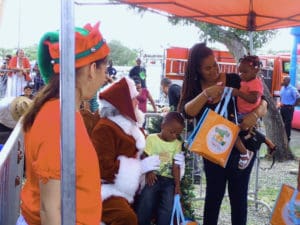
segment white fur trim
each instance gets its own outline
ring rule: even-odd
[[[115,183],[113,184],[102,184],[101,196],[103,201],[112,196],[118,196],[123,197],[127,199],[129,203],[133,202],[133,199],[136,192],[139,186],[139,184],[141,173],[141,169],[140,160],[138,159],[130,158],[123,156],[119,156],[120,164],[119,168],[119,172],[116,176]]]
[[[103,99],[98,98],[100,99],[98,99],[99,109],[98,107],[99,111],[100,112],[102,108],[107,107],[111,108],[115,108],[111,103]]]
[[[125,77],[125,79],[129,88],[130,94],[130,95],[132,99],[138,96],[139,93],[136,88],[135,82],[131,79],[127,77]]]
[[[118,116],[111,116],[107,118],[109,119],[115,123],[128,135],[132,136],[136,141],[136,147],[139,151],[138,154],[138,158],[143,152],[145,147],[145,143],[146,143],[144,134],[142,132],[135,122],[132,121],[121,115],[116,115]]]

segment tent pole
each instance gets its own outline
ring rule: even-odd
[[[76,215],[75,208],[76,204],[75,191],[75,147],[76,149],[75,142],[75,55],[74,57],[75,47],[74,22],[74,0],[62,0],[61,3],[60,40],[61,51],[60,54],[60,93],[61,127],[61,217],[62,225],[74,225],[76,220]]]
[[[21,27],[21,0],[19,0],[18,3],[19,8],[18,9],[18,38],[17,49],[20,49],[21,48],[20,43]]]
[[[254,54],[253,53],[253,31],[249,31],[249,43],[250,55]]]

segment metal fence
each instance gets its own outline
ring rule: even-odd
[[[16,224],[17,219],[19,215],[20,196],[19,196],[22,183],[24,164],[24,154],[23,135],[21,131],[21,125],[19,122],[3,147],[0,153],[0,225],[11,225]]]

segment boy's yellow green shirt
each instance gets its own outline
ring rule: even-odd
[[[162,176],[167,177],[173,178],[172,171],[173,162],[173,158],[175,154],[181,152],[182,144],[182,142],[176,139],[176,140],[169,142],[163,140],[157,135],[159,134],[151,134],[147,136],[146,141],[146,145],[145,152],[148,156],[155,155],[159,155],[160,161],[161,161],[160,166],[160,170],[155,172],[157,173],[157,174]]]

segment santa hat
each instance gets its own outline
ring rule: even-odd
[[[104,100],[108,102],[116,108],[122,115],[130,118],[136,122],[137,122],[137,119],[132,104],[132,100],[134,97],[135,99],[138,94],[135,84],[133,80],[126,77],[124,77],[118,81],[113,83],[112,85],[107,88],[102,92],[101,91],[99,95],[100,101]]]
[[[75,67],[77,68],[81,67],[90,63],[104,58],[109,54],[110,50],[107,44],[103,38],[99,30],[99,21],[94,27],[89,24],[85,25],[84,28],[75,28]],[[41,74],[44,81],[48,83],[51,77],[55,74],[59,74],[60,65],[60,54],[59,35],[59,31],[54,31],[52,32],[47,32],[41,39],[38,48],[38,62]]]

